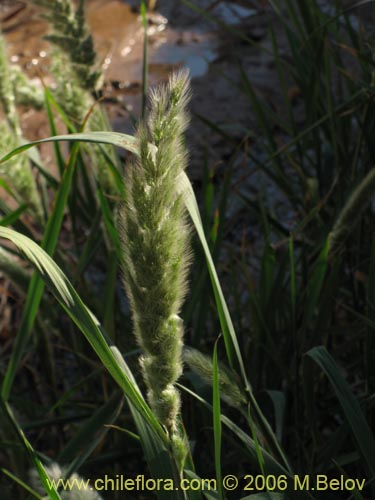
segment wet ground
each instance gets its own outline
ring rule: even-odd
[[[229,130],[240,138],[248,131],[252,121],[248,99],[237,91],[239,56],[251,74],[256,85],[271,96],[273,92],[273,82],[270,73],[270,60],[261,55],[255,47],[245,54],[245,49],[234,36],[223,33],[218,24],[208,18],[213,17],[226,23],[234,30],[241,24],[246,23],[246,36],[256,42],[261,42],[266,33],[266,23],[260,1],[255,9],[250,3],[200,1],[199,7],[206,10],[204,16],[179,2],[163,2],[157,3],[155,11],[149,14],[148,25],[149,53],[149,81],[151,85],[167,77],[172,69],[187,65],[193,79],[192,115],[202,115],[208,120]],[[118,104],[107,104],[114,130],[129,132],[132,126],[128,113],[139,116],[142,72],[143,30],[138,9],[139,1],[103,0],[87,0],[87,17],[93,33],[105,81],[106,96],[118,99]],[[41,20],[38,9],[24,2],[2,2],[3,29],[8,43],[11,61],[24,67],[37,83],[42,76],[47,84],[51,84],[48,73],[49,58],[48,45],[42,38],[47,30],[46,23]],[[209,156],[212,166],[225,157],[221,137],[202,125],[202,121],[195,118],[190,133],[190,143],[192,147],[191,175],[198,178],[205,157]],[[29,114],[25,119],[25,133],[29,139],[48,134],[40,118]]]
[[[189,1],[156,1],[156,9],[149,14],[148,23],[149,57],[149,81],[151,85],[166,77],[175,67],[188,66],[193,80],[193,100],[191,106],[193,121],[189,134],[189,141],[191,148],[191,177],[199,177],[206,157],[211,167],[226,159],[230,151],[221,134],[215,134],[211,128],[204,125],[201,117],[239,140],[247,134],[255,135],[253,114],[251,110],[248,97],[238,89],[241,80],[240,65],[256,90],[260,92],[277,112],[282,112],[275,83],[275,70],[272,57],[268,51],[272,47],[266,28],[271,16],[268,1],[235,0],[227,1],[202,0],[194,3],[203,11],[199,13],[191,7]],[[114,130],[130,132],[133,127],[129,115],[139,116],[142,75],[143,30],[139,12],[139,0],[86,0],[87,18],[93,34],[104,76],[108,110]],[[47,31],[46,23],[41,19],[39,10],[28,2],[3,0],[0,4],[0,16],[8,44],[11,60],[27,69],[28,73],[39,83],[42,76],[47,84],[51,84],[48,73],[49,58],[48,45],[42,38]],[[29,139],[47,134],[42,118],[29,113],[25,118],[26,135]],[[273,27],[281,43],[281,54],[284,50],[281,33],[275,20]],[[229,29],[223,29],[219,22],[225,22]],[[322,1],[328,8],[331,2]]]

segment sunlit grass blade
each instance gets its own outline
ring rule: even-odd
[[[279,444],[269,424],[256,401],[249,383],[246,372],[240,348],[230,315],[221,287],[212,258],[205,235],[196,199],[192,187],[188,178],[184,172],[179,174],[177,187],[178,191],[183,194],[185,204],[193,222],[207,259],[207,263],[212,285],[226,349],[229,362],[232,368],[234,365],[234,352],[236,356],[243,382],[248,392],[249,397],[257,423],[261,428],[263,433],[266,438],[269,445],[276,455],[280,458],[287,469],[290,469],[290,465]]]
[[[234,355],[233,348],[236,353],[238,361],[240,365],[242,376],[247,380],[246,372],[244,367],[240,350],[237,340],[232,321],[224,298],[216,271],[205,235],[198,207],[192,187],[189,180],[183,171],[179,176],[177,188],[179,192],[183,194],[185,203],[191,218],[193,222],[200,240],[208,262],[208,267],[213,286],[221,326],[229,363],[233,368],[234,362]]]
[[[4,162],[16,155],[27,150],[28,149],[42,143],[63,141],[72,142],[78,142],[101,143],[113,145],[127,150],[135,154],[138,154],[138,148],[137,139],[132,136],[115,132],[104,132],[98,132],[76,133],[68,135],[60,135],[27,143],[16,148],[1,158],[0,162]],[[150,149],[155,152],[157,147],[150,145]]]
[[[24,349],[31,332],[43,293],[44,285],[38,276],[34,275],[30,284],[22,317],[18,335],[17,335],[11,358],[4,379],[2,386],[2,396],[6,401],[9,397],[16,372],[18,368]],[[68,164],[64,171],[64,175],[57,196],[52,213],[48,221],[46,230],[42,242],[42,246],[48,254],[53,255],[57,242],[72,182],[77,154],[79,145],[75,144],[72,149]],[[93,142],[97,143],[103,142],[118,146],[136,153],[138,151],[136,138],[113,132],[93,132],[86,134],[75,134],[59,136],[25,144],[15,149],[3,158],[0,161],[5,161],[15,155],[43,142],[50,142],[64,140],[72,142],[78,141]]]
[[[53,113],[52,106],[56,110],[58,115],[63,122],[67,129],[71,133],[76,133],[77,131],[75,126],[66,114],[53,95],[48,87],[45,87],[44,92],[45,90],[45,98],[47,113],[49,118],[50,126],[52,124],[51,131],[56,130],[55,125],[55,121],[53,117]]]
[[[121,388],[137,410],[159,437],[163,443],[168,444],[167,436],[146,403],[140,392],[129,378],[127,372],[130,372],[124,360],[115,346],[110,346],[105,339],[98,322],[94,315],[88,310],[65,275],[45,251],[28,238],[8,228],[0,228],[0,238],[8,239],[19,249],[36,269],[39,275],[47,285],[63,308],[84,335],[106,368]]]

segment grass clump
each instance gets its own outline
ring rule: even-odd
[[[176,177],[186,168],[187,157],[183,141],[183,135],[188,122],[185,108],[189,98],[189,88],[188,73],[182,72],[171,76],[168,86],[152,91],[148,124],[140,126],[137,135],[139,141],[140,159],[128,167],[125,179],[126,197],[122,215],[124,260],[123,271],[125,287],[131,303],[135,335],[143,351],[141,362],[144,377],[148,390],[148,396],[151,407],[169,433],[180,462],[185,451],[185,446],[179,431],[180,395],[174,384],[182,373],[182,349],[183,325],[179,314],[187,288],[186,278],[190,256],[188,241],[188,230],[181,196],[176,194]],[[157,147],[156,154],[150,149],[149,142]]]

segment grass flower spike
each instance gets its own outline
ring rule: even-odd
[[[46,37],[54,46],[52,57],[51,72],[57,85],[53,95],[74,126],[80,129],[84,122],[87,114],[95,102],[92,93],[96,87],[100,85],[101,73],[98,69],[97,58],[92,37],[89,32],[84,13],[84,1],[80,0],[77,6],[70,0],[32,0],[33,3],[45,9],[45,17],[50,25],[52,33]],[[118,158],[112,147],[102,145],[89,148],[88,152],[92,166],[98,177],[99,183],[106,193],[113,195],[117,193],[113,176],[108,166],[108,157],[113,165],[118,165]],[[110,127],[104,109],[97,103],[90,115],[85,127],[87,131],[97,131],[106,130]]]
[[[80,0],[76,9],[72,0],[32,0],[33,3],[46,9],[45,18],[49,21],[53,28],[53,33],[45,37],[59,48],[69,57],[72,67],[81,87],[91,91],[97,84],[101,74],[96,68],[96,54],[92,37],[86,24],[84,13],[84,0]]]
[[[370,203],[375,191],[375,168],[372,168],[354,190],[341,211],[329,236],[329,251],[331,255],[336,251],[338,251],[350,234],[353,229],[360,219],[361,215]]]
[[[4,37],[0,35],[0,105],[5,118],[0,125],[0,157],[4,155],[10,148],[14,148],[24,141],[23,137],[16,105],[16,99],[12,77],[14,73],[8,60],[8,56]],[[38,220],[42,221],[42,210],[39,196],[35,180],[27,157],[21,157],[19,158],[14,158],[4,163],[0,164],[0,176],[10,183],[20,203],[24,202],[28,203]]]
[[[123,211],[124,282],[132,309],[135,335],[143,351],[141,362],[144,377],[148,390],[148,396],[151,407],[170,434],[177,460],[181,462],[184,454],[185,445],[178,429],[178,420],[180,408],[180,395],[174,384],[182,373],[182,349],[183,325],[179,313],[187,288],[187,271],[190,260],[189,241],[189,231],[186,223],[184,206],[181,198],[176,191],[176,177],[186,167],[187,161],[183,135],[187,127],[188,121],[185,109],[189,98],[189,80],[187,71],[171,75],[169,84],[152,91],[148,124],[140,127],[138,133],[140,157],[127,171],[125,182],[126,196]],[[150,142],[158,148],[154,154],[150,148]]]
[[[246,399],[233,373],[219,362],[219,375],[220,397],[229,405],[235,408],[246,407]],[[197,374],[207,385],[211,385],[213,380],[213,366],[211,357],[205,355],[193,348],[184,348],[183,359],[193,372]]]

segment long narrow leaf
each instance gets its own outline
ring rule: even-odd
[[[375,476],[375,442],[374,435],[369,426],[366,420],[359,403],[352,393],[348,384],[342,376],[338,367],[334,360],[324,346],[318,346],[307,352],[307,355],[317,363],[328,377],[339,401],[359,449],[363,456],[373,477]]]
[[[278,462],[263,448],[261,448],[262,456],[264,460],[264,470],[266,475],[285,476],[288,482],[288,498],[299,500],[315,500],[314,496],[309,491],[305,490],[298,491],[293,488],[294,475],[286,469],[283,465]],[[230,419],[224,415],[221,415],[221,421],[238,439],[243,445],[244,449],[255,465],[258,465],[258,451],[253,439]],[[195,392],[184,386],[178,384],[179,387],[195,398],[205,407],[212,412],[213,410],[212,406]]]
[[[80,142],[103,143],[123,148],[135,154],[138,154],[138,144],[136,139],[132,136],[120,133],[112,132],[90,132],[86,133],[79,133],[67,135],[60,135],[24,144],[16,148],[1,158],[0,163],[4,162],[16,155],[32,147],[42,143],[63,141],[72,142]],[[154,145],[153,149],[157,149]],[[149,148],[152,148],[151,144]]]
[[[250,401],[253,411],[257,418],[257,423],[260,425],[269,445],[275,453],[282,461],[285,467],[290,471],[291,469],[287,459],[282,450],[267,420],[264,416],[255,399],[246,372],[240,348],[230,315],[221,287],[205,235],[196,199],[190,181],[185,173],[181,172],[177,181],[177,191],[183,195],[185,204],[193,222],[204,251],[206,258],[218,312],[228,358],[232,367],[234,363],[234,354],[235,352],[243,381],[248,393]]]
[[[19,439],[27,451],[37,470],[38,474],[43,486],[48,493],[50,500],[61,500],[60,496],[56,490],[53,484],[50,483],[50,479],[43,465],[37,456],[31,444],[22,430],[17,421],[8,403],[1,400],[1,406],[10,423],[15,431]]]
[[[34,324],[44,289],[44,285],[38,275],[34,275],[31,280],[27,294],[18,334],[16,338],[11,358],[8,365],[1,390],[2,397],[6,400],[8,400],[16,373]],[[52,213],[48,221],[42,243],[42,247],[49,255],[53,255],[55,250],[60,230],[71,185],[74,169],[76,155],[78,151],[78,147],[74,146],[58,192]]]
[[[17,336],[11,358],[6,372],[1,390],[2,397],[6,400],[8,400],[16,373],[29,337],[32,330],[44,289],[43,283],[37,275],[34,275],[30,283],[27,295],[19,332]],[[48,221],[47,227],[43,239],[42,246],[48,254],[53,255],[57,242],[72,181],[78,147],[74,146],[57,195],[53,211]],[[99,143],[106,143],[121,147],[134,153],[138,153],[137,142],[134,137],[123,134],[112,132],[93,132],[85,133],[57,136],[25,144],[13,150],[0,160],[2,162],[40,143],[60,141],[64,140],[74,142],[81,141]],[[151,152],[155,151],[150,144]]]
[[[12,229],[0,227],[0,237],[10,240],[25,256],[36,269],[39,275],[52,292],[60,304],[84,335],[106,368],[138,411],[163,442],[168,445],[168,438],[137,388],[134,385],[127,374],[130,370],[115,346],[110,346],[105,339],[97,319],[84,304],[67,278],[61,270],[46,252],[30,239]],[[122,363],[118,362],[121,357]]]
[[[39,500],[44,500],[45,496],[44,498],[18,477],[13,474],[9,471],[7,469],[1,468],[0,470],[3,474],[7,476],[20,486],[35,498]]]

